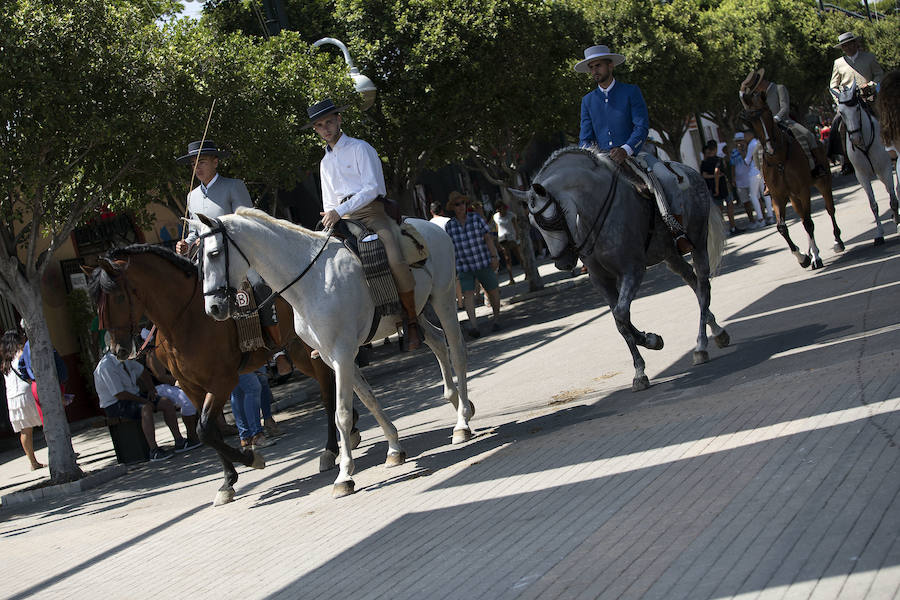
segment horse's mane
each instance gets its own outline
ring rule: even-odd
[[[137,255],[152,254],[165,260],[189,277],[197,275],[197,266],[186,258],[162,246],[149,244],[135,244],[124,247],[111,249],[102,257],[109,260],[113,270],[118,276],[124,269],[110,261],[123,260],[127,261],[129,257]],[[118,282],[116,277],[112,276],[102,268],[95,268],[88,281],[88,291],[95,303],[99,302],[101,292],[109,293],[118,289]]]
[[[239,207],[235,213],[237,215],[264,222],[287,229],[296,231],[310,236],[324,239],[328,237],[328,233],[324,232],[310,230],[300,225],[276,218],[263,211],[257,209],[245,207]]]
[[[570,154],[586,156],[593,160],[596,166],[601,166],[611,170],[615,168],[615,163],[605,153],[601,153],[595,146],[585,148],[577,146],[569,146],[556,150],[545,162],[534,178],[535,181],[539,180],[544,171],[552,164],[562,157]]]

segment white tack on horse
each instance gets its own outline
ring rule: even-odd
[[[893,182],[893,165],[889,154],[883,145],[879,121],[875,116],[863,103],[855,82],[851,86],[840,91],[830,90],[838,102],[837,107],[842,119],[844,128],[843,139],[847,155],[854,168],[857,180],[865,192],[875,219],[876,227],[875,245],[884,244],[884,229],[872,186],[871,180],[877,177],[888,191],[895,225],[900,223],[900,214],[898,214],[898,199]]]
[[[350,439],[353,391],[357,394],[379,423],[388,441],[387,466],[402,464],[406,457],[399,441],[397,430],[385,414],[354,360],[359,347],[369,338],[375,309],[360,261],[340,243],[319,232],[314,232],[254,209],[243,208],[214,222],[201,215],[196,227],[204,240],[201,265],[207,314],[222,321],[230,316],[229,282],[235,282],[252,266],[274,290],[285,289],[280,293],[294,309],[296,333],[319,354],[335,372],[337,392],[337,425],[343,441]],[[473,436],[468,422],[474,411],[467,394],[466,352],[457,316],[455,293],[455,259],[452,241],[441,228],[425,220],[411,219],[411,223],[428,245],[429,257],[422,268],[414,268],[417,313],[429,302],[440,320],[443,331],[420,318],[425,341],[437,357],[444,381],[444,398],[454,406],[458,417],[453,432],[453,443],[469,440]],[[350,444],[342,442],[340,450],[340,471],[334,484],[333,495],[338,497],[352,493],[354,465]],[[396,318],[387,316],[382,318],[372,338],[379,339],[396,332]],[[306,274],[291,284],[298,274],[308,268]]]

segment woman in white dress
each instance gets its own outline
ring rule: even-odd
[[[25,341],[24,337],[15,330],[5,332],[0,343],[0,369],[4,377],[9,418],[14,430],[20,434],[20,439],[23,449],[31,464],[32,471],[46,466],[36,459],[33,446],[33,428],[41,425],[41,420],[32,394],[30,381],[25,375],[18,372],[16,366],[22,353]]]

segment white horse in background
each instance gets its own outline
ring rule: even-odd
[[[884,244],[884,230],[872,187],[871,180],[876,177],[883,183],[889,194],[894,223],[900,223],[900,213],[898,213],[898,200],[893,183],[893,168],[892,161],[882,142],[879,122],[868,108],[864,108],[855,82],[850,87],[839,90],[830,90],[838,102],[837,108],[843,120],[844,131],[844,143],[848,157],[853,165],[857,180],[866,193],[876,222],[876,236],[874,242],[876,246]]]
[[[406,455],[399,441],[397,430],[385,414],[355,361],[358,348],[369,339],[380,339],[396,333],[397,317],[384,316],[371,336],[375,308],[360,260],[336,240],[321,232],[314,232],[254,209],[240,208],[237,213],[213,220],[198,214],[200,222],[194,221],[204,242],[201,263],[206,312],[219,321],[231,316],[234,287],[251,267],[294,308],[294,326],[299,337],[316,350],[335,373],[337,402],[336,423],[343,442],[340,449],[340,470],[333,488],[333,497],[339,497],[354,493],[354,464],[351,452],[352,404],[354,390],[377,420],[388,440],[387,467],[405,463]],[[410,219],[411,224],[424,238],[430,255],[422,268],[412,268],[416,284],[415,295],[418,314],[429,301],[440,321],[443,331],[423,318],[419,319],[425,342],[437,357],[444,380],[444,398],[454,405],[457,415],[452,441],[458,443],[471,439],[472,433],[468,422],[475,410],[467,396],[466,352],[456,310],[455,281],[455,256],[452,241],[440,227],[421,219]]]

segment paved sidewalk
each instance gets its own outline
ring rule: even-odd
[[[74,498],[0,509],[4,567],[0,577],[0,596],[11,598],[315,598],[343,596],[358,598],[895,598],[900,596],[900,312],[900,240],[891,224],[886,245],[873,249],[871,213],[857,185],[838,188],[838,219],[849,249],[841,256],[824,249],[825,270],[802,271],[773,227],[732,237],[722,273],[713,282],[713,309],[733,339],[729,349],[710,348],[711,363],[691,366],[698,311],[692,293],[663,268],[650,270],[631,313],[637,327],[663,335],[667,344],[659,352],[643,351],[652,388],[631,394],[632,362],[609,314],[584,278],[557,277],[558,290],[503,306],[504,330],[469,343],[469,394],[477,407],[475,439],[458,447],[449,444],[454,414],[442,400],[437,364],[427,352],[398,357],[392,345],[375,348],[373,362],[364,372],[400,432],[410,460],[394,470],[383,467],[387,446],[369,413],[361,411],[362,442],[356,453],[356,494],[339,500],[330,498],[334,472],[319,474],[317,455],[325,439],[324,416],[307,402],[279,413],[287,434],[265,452],[267,467],[259,472],[241,467],[235,503],[215,509],[210,505],[222,475],[213,453],[201,448],[166,462],[136,467],[126,475]],[[102,456],[104,429],[75,436],[84,460]],[[7,486],[25,460],[0,455],[0,484]],[[818,201],[816,219],[819,247],[830,248],[830,227]],[[792,223],[794,242],[806,244],[801,225]],[[288,387],[316,396],[309,381]]]

